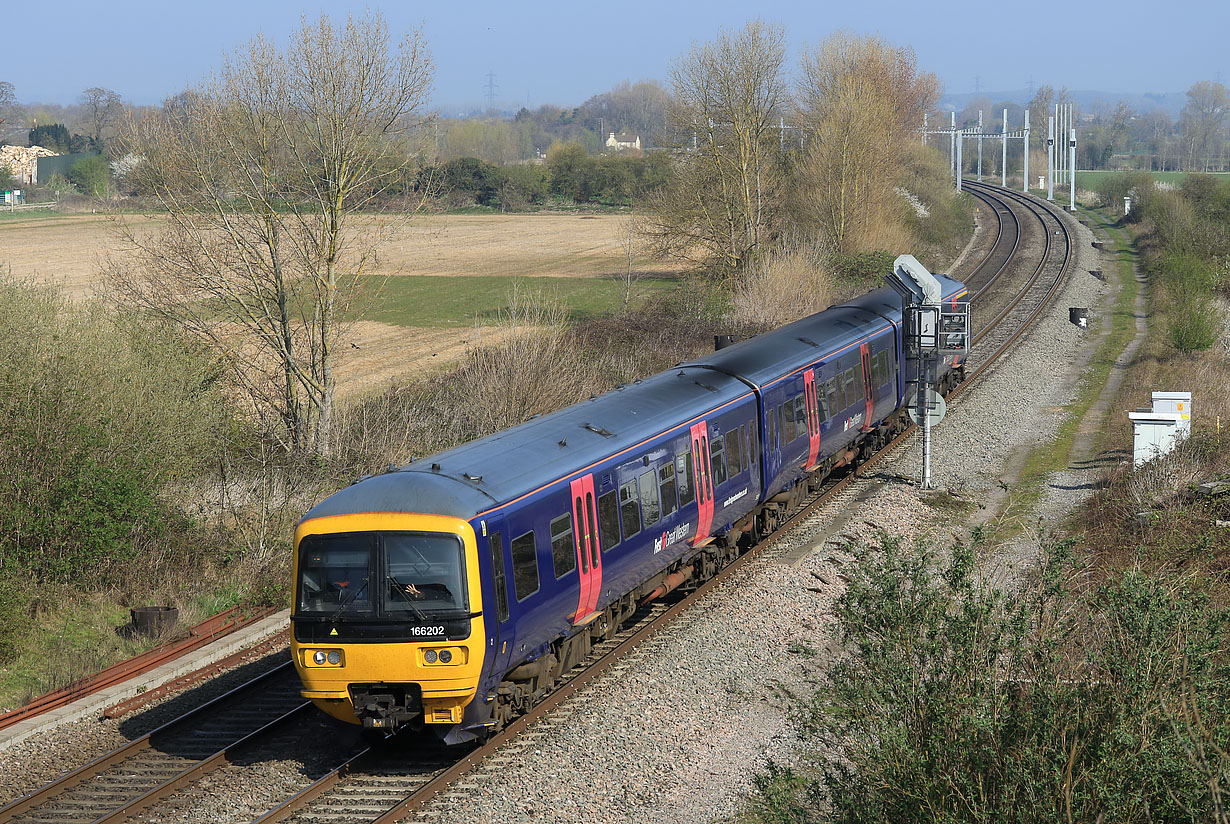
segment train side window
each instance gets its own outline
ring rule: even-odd
[[[857,378],[855,368],[850,368],[845,371],[845,376],[847,387],[847,394],[848,402],[852,404],[863,399],[863,394],[862,381]]]
[[[793,410],[793,401],[787,401],[779,408],[784,422],[783,437],[784,442],[788,443],[792,442],[796,439],[797,434]]]
[[[659,475],[662,513],[664,518],[677,510],[676,475],[675,466],[673,462],[661,466],[658,471]]]
[[[843,374],[839,372],[835,377],[833,381],[836,389],[838,408],[844,412],[852,402],[847,398],[845,381]]]
[[[497,609],[498,619],[501,623],[507,620],[509,616],[509,609],[504,557],[503,553],[502,534],[498,531],[494,531],[489,538],[489,546],[491,554],[493,573],[493,584]]]
[[[807,422],[806,406],[805,395],[796,396],[794,407],[796,422],[797,420],[798,431],[801,436],[805,433],[810,434],[810,429]]]
[[[576,568],[576,552],[573,542],[573,527],[570,515],[564,514],[550,521],[550,531],[552,555],[554,572],[557,579],[570,572]]]
[[[830,417],[838,417],[841,411],[841,407],[839,406],[834,381],[830,379],[823,384],[826,398],[828,404]]]
[[[738,428],[740,459],[741,465],[745,468],[749,468],[751,463],[750,459],[749,436],[751,424],[744,424]]]
[[[710,443],[712,482],[715,488],[723,483],[727,480],[726,463],[724,453],[724,441],[721,437],[713,439]]]
[[[535,538],[533,531],[524,534],[513,540],[511,548],[515,596],[521,602],[539,590],[539,577]]]
[[[616,490],[612,489],[598,498],[597,506],[602,552],[607,551],[620,542],[619,510]]]
[[[768,419],[768,442],[770,451],[777,449],[776,434],[776,419],[771,410]]]
[[[741,458],[738,440],[738,428],[729,431],[725,437],[725,444],[727,468],[729,477],[734,477],[741,473]]]
[[[621,522],[625,541],[641,531],[639,503],[636,488],[636,483],[634,479],[621,486],[619,491]]]
[[[656,480],[656,473],[653,469],[640,475],[638,479],[642,517],[644,526],[648,527],[660,521],[660,504],[658,486]]]
[[[785,404],[779,404],[776,409],[777,429],[780,440],[780,444],[784,447],[789,440],[786,435],[786,431],[784,423],[783,408]]]
[[[693,476],[692,453],[690,449],[676,458],[676,477],[678,489],[678,502],[680,507],[690,504],[695,498],[695,492],[693,486]]]

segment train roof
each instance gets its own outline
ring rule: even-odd
[[[749,388],[733,377],[690,367],[677,367],[572,406],[414,462],[396,470],[362,480],[330,496],[307,513],[304,520],[335,515],[368,512],[418,512],[448,515],[466,519],[517,499],[619,453],[631,450],[646,440],[709,413],[750,393]]]
[[[871,333],[900,322],[901,299],[891,288],[882,288],[769,332],[750,338],[688,363],[692,366],[707,368],[742,379],[760,389],[814,361],[841,353]],[[937,274],[944,298],[948,299],[966,289],[959,281]]]

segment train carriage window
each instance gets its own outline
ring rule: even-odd
[[[502,535],[499,531],[494,531],[489,538],[489,546],[492,560],[493,582],[498,618],[501,623],[507,620],[509,616],[509,610]]]
[[[658,469],[659,477],[661,498],[662,516],[666,517],[675,511],[677,507],[676,478],[675,464],[671,462],[662,466]]]
[[[845,371],[845,376],[847,387],[847,395],[848,403],[852,404],[862,400],[864,396],[863,394],[862,381],[857,378],[855,368],[850,368]]]
[[[598,518],[602,551],[606,552],[620,542],[619,510],[616,490],[612,489],[598,498]]]
[[[714,438],[710,443],[712,479],[713,487],[719,486],[727,480],[726,463],[724,454],[724,443],[723,438]]]
[[[836,391],[837,403],[838,409],[843,412],[851,404],[847,397],[844,376],[839,372],[835,377],[833,381]]]
[[[748,434],[750,431],[750,424],[744,424],[738,428],[740,460],[741,465],[745,468],[750,467],[750,458],[748,444]]]
[[[725,435],[725,444],[727,468],[728,477],[734,477],[741,473],[742,468],[740,461],[740,451],[738,441],[738,429],[732,429]]]
[[[533,531],[524,534],[513,540],[511,548],[515,596],[521,602],[539,590],[539,577],[535,538]]]
[[[573,541],[573,527],[571,517],[566,514],[553,519],[550,523],[551,546],[554,572],[557,579],[570,572],[576,568],[576,553]]]
[[[779,404],[776,409],[777,430],[779,435],[781,447],[784,446],[789,440],[786,435],[783,412],[783,404]]]
[[[695,498],[693,483],[692,453],[690,449],[683,454],[676,457],[676,479],[678,490],[678,502],[680,507],[690,504]]]
[[[824,386],[821,382],[815,384],[817,403],[817,425],[823,425],[830,417],[828,401],[824,393]]]
[[[659,493],[654,470],[650,470],[639,476],[638,481],[643,522],[645,527],[651,526],[660,520],[660,507]]]
[[[768,442],[770,451],[777,449],[776,428],[776,417],[770,412],[768,419]]]
[[[823,384],[827,403],[828,404],[830,417],[838,417],[842,408],[838,404],[838,399],[835,388],[834,381],[830,379]]]
[[[619,490],[620,504],[620,515],[624,539],[626,540],[639,533],[641,529],[639,502],[636,489],[636,483],[634,479],[622,485]]]
[[[593,494],[590,492],[586,492],[586,501],[585,508],[588,528],[591,560],[591,568],[597,568],[600,564],[599,555],[598,538],[595,520],[594,503]]]
[[[792,401],[787,401],[783,406],[778,408],[782,413],[784,423],[783,440],[787,443],[793,442],[796,438],[797,434]]]
[[[807,422],[806,407],[805,397],[801,395],[795,398],[794,411],[796,421],[799,434],[801,435],[811,432]]]

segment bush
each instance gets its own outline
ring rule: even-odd
[[[1090,595],[1076,595],[1066,586],[1068,554],[1064,545],[1049,550],[1037,584],[1020,594],[1006,595],[988,586],[975,567],[975,546],[957,546],[942,573],[934,571],[934,553],[907,551],[887,540],[880,555],[867,553],[835,610],[850,656],[834,666],[827,683],[802,715],[804,739],[817,748],[799,769],[762,775],[749,807],[757,821],[1171,821],[1208,820],[1215,810],[1215,794],[1229,791],[1226,752],[1230,751],[1230,670],[1226,657],[1230,615],[1184,581],[1126,573]]]
[[[1208,296],[1198,293],[1182,294],[1171,308],[1167,331],[1169,342],[1182,353],[1191,353],[1206,350],[1216,343],[1221,333],[1222,320],[1216,306]]]
[[[181,521],[176,508],[160,494],[167,484],[185,477],[218,455],[230,425],[224,400],[214,386],[215,376],[206,363],[172,336],[124,322],[97,305],[69,305],[52,289],[2,280],[0,294],[0,381],[0,473],[11,481],[0,488],[0,568],[5,575],[94,587],[124,573],[124,563],[163,538]]]
[[[69,178],[79,191],[88,196],[104,198],[108,193],[110,181],[110,172],[109,165],[104,157],[100,156],[85,157],[73,164],[69,174]]]

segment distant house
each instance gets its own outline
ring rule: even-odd
[[[617,151],[626,150],[640,150],[642,146],[639,135],[622,132],[617,135],[615,132],[610,132],[605,144],[609,148]]]
[[[34,185],[38,183],[37,160],[42,157],[55,157],[56,153],[39,146],[24,147],[12,145],[0,146],[0,165],[9,167],[11,174],[22,184]]]

